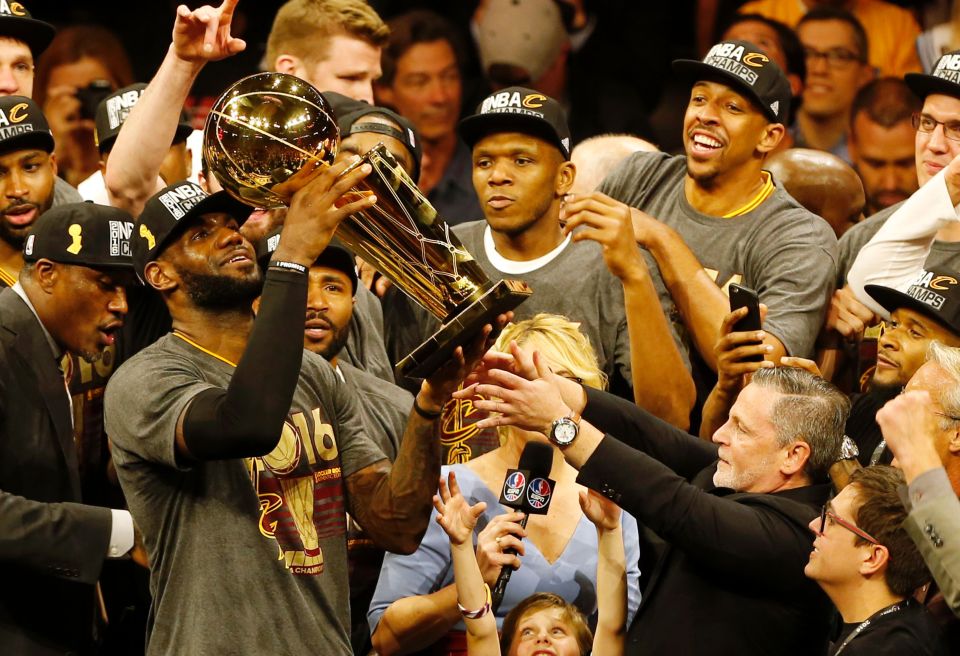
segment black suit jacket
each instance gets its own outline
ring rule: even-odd
[[[608,434],[581,470],[577,481],[613,499],[645,526],[641,546],[641,573],[645,580],[641,604],[627,635],[627,654],[789,655],[815,656],[826,653],[831,605],[827,597],[803,572],[814,538],[807,525],[829,496],[829,485],[808,486],[774,494],[737,493],[711,484],[716,467],[716,446],[672,427],[627,401],[590,389],[583,418]]]
[[[91,646],[95,613],[95,584],[107,552],[112,522],[110,509],[80,505],[80,484],[68,399],[64,381],[39,322],[21,298],[11,289],[0,291],[0,582],[0,652],[27,656],[87,652]]]

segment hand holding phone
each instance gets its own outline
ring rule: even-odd
[[[754,290],[731,282],[729,286],[729,295],[731,312],[744,307],[747,307],[747,314],[733,325],[733,332],[753,332],[761,330],[761,320],[758,294]],[[763,360],[763,356],[759,354],[743,358],[743,361],[752,362],[758,362]]]

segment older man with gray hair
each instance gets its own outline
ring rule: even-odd
[[[626,654],[705,653],[703,634],[689,627],[710,627],[709,652],[747,654],[809,654],[825,652],[829,630],[830,604],[820,589],[803,575],[814,538],[807,527],[830,495],[825,472],[838,455],[850,401],[832,385],[800,368],[765,368],[755,373],[732,407],[727,422],[716,431],[710,444],[656,419],[633,404],[601,392],[586,389],[550,371],[535,352],[532,356],[514,346],[511,355],[489,354],[478,382],[455,394],[456,398],[473,398],[477,409],[497,412],[479,425],[511,425],[545,434],[579,472],[578,482],[614,500],[648,529],[643,538],[641,570],[648,575],[644,596],[627,636]]]

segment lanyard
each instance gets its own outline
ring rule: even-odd
[[[838,656],[853,639],[855,638],[873,622],[888,614],[900,611],[909,604],[909,600],[896,603],[878,611],[862,622],[849,634],[833,655]]]

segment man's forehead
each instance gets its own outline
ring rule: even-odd
[[[316,279],[322,282],[336,281],[345,283],[348,287],[352,284],[349,276],[343,271],[339,269],[315,264],[310,267],[309,273],[312,280]]]
[[[797,34],[801,41],[806,45],[819,48],[828,48],[842,46],[856,47],[856,38],[853,26],[843,20],[831,18],[808,20],[797,26]],[[812,40],[812,34],[816,34],[816,41]]]
[[[13,37],[0,35],[0,59],[4,58],[25,57],[32,60],[32,53],[28,45],[24,42]]]
[[[950,384],[950,378],[946,371],[936,362],[928,361],[919,368],[910,379],[905,387],[905,391],[926,391],[930,393],[932,398],[935,398],[937,393],[946,385]]]
[[[926,97],[923,104],[922,112],[929,115],[942,122],[955,121],[960,121],[960,98],[955,97],[942,94],[931,94]]]
[[[14,150],[4,152],[0,150],[0,164],[9,165],[25,160],[36,157],[43,158],[49,158],[49,153],[41,149],[29,148]]]

